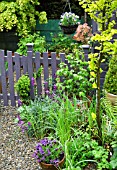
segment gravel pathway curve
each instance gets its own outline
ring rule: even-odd
[[[16,118],[17,114],[16,108],[10,107],[2,107],[0,111],[0,170],[40,170],[39,164],[37,162],[33,157],[32,159],[32,155],[35,149],[35,147],[37,143],[36,139],[30,139],[19,130],[17,124],[14,123],[14,119]]]

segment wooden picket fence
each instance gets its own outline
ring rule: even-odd
[[[43,55],[38,52],[37,51],[34,55],[33,50],[33,46],[32,44],[28,44],[27,56],[21,56],[17,53],[14,53],[14,56],[12,56],[12,52],[11,51],[7,51],[7,56],[5,56],[4,51],[5,50],[0,50],[0,73],[1,73],[0,77],[0,81],[2,89],[1,88],[0,95],[0,102],[3,102],[4,106],[8,106],[9,104],[12,106],[16,106],[18,98],[19,98],[18,95],[15,90],[14,87],[15,82],[20,78],[22,74],[26,74],[27,73],[29,75],[30,79],[33,77],[34,70],[37,71],[40,67],[42,64],[43,68],[43,81],[41,76],[36,79],[37,87],[37,94],[38,96],[42,94],[42,90],[43,82],[44,81],[50,78],[54,79],[57,69],[58,64],[62,61],[63,62],[67,63],[67,60],[65,59],[65,55],[64,53],[60,53],[59,56],[61,57],[57,58],[56,56],[56,52],[52,52],[51,54],[51,58],[48,57],[48,52],[44,52]],[[34,99],[35,98],[34,93],[34,88],[31,83],[30,90],[30,95],[31,99]],[[5,62],[9,63],[8,64],[8,69],[6,70],[5,66]],[[88,59],[88,54],[85,54],[87,57]],[[51,75],[50,73],[49,69],[50,71],[51,69]]]
[[[9,106],[7,105],[15,106],[17,105],[17,101],[19,97],[14,88],[14,85],[22,75],[27,73],[31,79],[33,76],[34,71],[37,72],[41,65],[42,67],[43,65],[43,76],[37,77],[36,81],[37,87],[37,94],[38,96],[42,94],[42,88],[44,81],[45,81],[50,78],[51,78],[54,80],[57,69],[58,64],[61,62],[63,62],[68,63],[64,53],[60,53],[59,55],[59,59],[56,55],[56,52],[53,52],[52,51],[50,59],[48,56],[48,52],[44,52],[43,54],[38,53],[40,52],[33,53],[33,46],[32,44],[28,44],[27,56],[21,56],[17,53],[14,53],[14,56],[12,56],[12,52],[11,51],[7,51],[7,56],[5,56],[4,51],[5,50],[0,50],[0,84],[2,87],[2,89],[0,91],[0,102],[2,102],[4,106]],[[34,92],[34,88],[31,83],[30,88],[30,95],[31,99],[34,99],[35,97]],[[86,48],[85,51],[84,50],[86,60],[88,60],[88,51]],[[6,70],[5,66],[5,62],[9,63],[8,64],[8,69]],[[105,72],[103,72],[102,80],[104,81]],[[50,72],[51,69],[51,74]]]

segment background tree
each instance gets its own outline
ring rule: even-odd
[[[111,41],[113,37],[113,35],[117,33],[117,31],[115,28],[114,30],[115,21],[113,20],[112,19],[113,12],[117,9],[117,0],[78,0],[80,5],[81,5],[90,16],[98,25],[98,33],[96,33],[92,38],[92,40],[95,44],[95,42],[99,45],[94,48],[98,50],[99,51],[93,54],[92,52],[89,56],[90,60],[90,62],[89,60],[91,79],[95,82],[93,84],[93,88],[96,88],[96,117],[98,128],[99,143],[102,144],[102,135],[101,122],[102,124],[100,109],[100,96],[101,92],[100,83],[100,75],[102,71],[101,67],[101,63],[104,62],[107,56],[107,54],[111,52],[112,50],[112,43]]]
[[[8,0],[0,2],[0,31],[2,31],[7,30],[5,31],[12,30],[14,28],[15,28],[18,35],[21,36],[25,36],[29,33],[28,32],[32,31],[32,29],[35,29],[36,23],[36,19],[39,19],[40,24],[41,23],[45,23],[47,22],[46,13],[47,12],[43,12],[45,11],[40,12],[36,10],[35,11],[36,6],[40,5],[41,4],[37,1],[39,0],[15,0],[17,1],[12,0]]]

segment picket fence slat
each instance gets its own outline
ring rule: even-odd
[[[16,81],[18,81],[18,79],[19,79],[21,75],[20,68],[20,57],[18,53],[14,53],[15,58],[16,58],[15,62],[15,66],[16,76]]]
[[[52,74],[52,80],[54,81],[56,75],[57,67],[56,54],[57,53],[53,52],[51,54],[51,60]]]
[[[0,60],[1,74],[1,78],[2,90],[2,94],[4,94],[0,96],[2,97],[3,95],[4,105],[7,106],[8,106],[8,102],[7,91],[6,75],[5,66],[5,60],[6,62],[4,55],[4,50],[0,50]]]
[[[42,92],[42,86],[41,82],[42,82],[41,76],[36,78],[38,79],[36,80],[37,82],[37,95],[40,96]],[[40,67],[41,66],[40,61],[40,54],[41,53],[37,52],[35,54],[35,60],[36,68],[36,72],[38,72],[38,70]]]
[[[8,62],[8,69],[9,83],[10,97],[11,101],[11,105],[14,106],[16,105],[15,100],[14,86],[14,79],[13,66],[12,53],[11,51],[7,51],[8,60],[7,58]]]
[[[32,79],[33,75],[33,64],[32,63],[33,51],[29,51],[27,52],[28,58],[27,56],[28,64],[28,72],[30,80]],[[34,89],[32,83],[30,85],[30,95],[31,99],[34,99]]]

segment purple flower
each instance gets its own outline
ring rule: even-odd
[[[38,149],[41,155],[45,154],[44,153],[44,151],[40,145],[38,148]]]
[[[48,157],[51,153],[49,149],[47,149],[48,155]]]
[[[43,84],[45,85],[49,83],[47,82],[46,80]]]
[[[40,141],[39,145],[40,143],[44,146],[46,146],[49,142],[47,138],[45,138],[41,140]]]
[[[32,156],[34,159],[36,157],[36,153],[34,152]]]
[[[31,126],[31,124],[32,123],[28,122],[28,126]]]
[[[32,86],[36,85],[35,84],[35,78],[33,77],[32,76],[31,81]]]
[[[19,122],[20,121],[21,121],[20,115],[17,116]]]
[[[38,163],[42,162],[41,161],[41,159],[38,159]]]
[[[59,161],[59,159],[56,159],[52,161],[54,162],[52,163],[57,164]]]
[[[22,102],[19,98],[18,101],[18,106],[22,106]]]
[[[59,150],[57,149],[59,148],[55,148],[55,151]]]
[[[45,159],[44,155],[41,159],[41,161],[44,161]]]
[[[18,126],[22,127],[22,126],[24,123],[25,122],[20,119],[18,122]]]
[[[57,78],[57,76],[58,75],[54,74],[54,78]]]
[[[45,94],[49,94],[50,93],[49,90],[44,91],[47,93]]]
[[[29,129],[25,126],[21,126],[22,132],[23,134],[25,131],[25,130]]]
[[[55,83],[53,87],[55,91],[56,89],[57,91],[57,87]]]
[[[56,143],[56,140],[54,138],[53,143]]]

